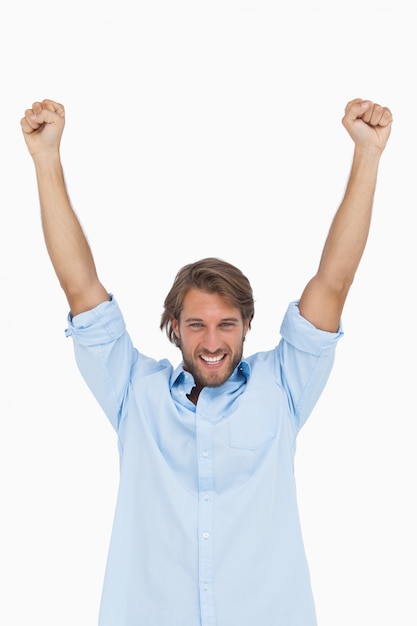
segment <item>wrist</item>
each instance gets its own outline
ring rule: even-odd
[[[51,150],[39,151],[31,153],[31,156],[34,162],[36,167],[52,167],[61,163],[59,150]]]
[[[354,159],[362,161],[376,162],[378,163],[380,159],[384,149],[377,145],[366,145],[356,144],[354,151]]]

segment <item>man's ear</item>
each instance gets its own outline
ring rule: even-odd
[[[179,325],[178,319],[173,316],[172,315],[170,320],[173,331],[175,335],[178,339],[180,338]]]
[[[243,337],[245,340],[248,330],[250,329],[250,325],[251,321],[250,318],[248,321],[247,319],[244,323]]]

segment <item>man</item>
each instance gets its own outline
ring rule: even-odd
[[[243,358],[243,343],[254,312],[251,286],[245,276],[231,264],[210,257],[181,268],[166,299],[161,325],[182,354],[183,362],[175,370],[167,360],[156,361],[138,352],[132,345],[116,301],[98,280],[92,253],[68,199],[60,158],[60,142],[64,126],[64,106],[51,100],[34,103],[20,123],[36,169],[44,235],[49,255],[70,307],[67,334],[73,337],[78,367],[118,434],[120,457],[120,485],[100,610],[100,626],[313,626],[317,623],[298,517],[293,467],[296,436],[323,390],[333,363],[335,347],[342,333],[340,323],[343,306],[364,249],[368,235],[379,162],[392,128],[391,110],[367,100],[355,99],[348,103],[342,122],[355,143],[352,167],[344,198],[333,220],[316,275],[309,281],[299,301],[290,304],[281,327],[281,341],[275,349]]]

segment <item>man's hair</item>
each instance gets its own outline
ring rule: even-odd
[[[164,310],[161,317],[160,329],[165,331],[170,341],[179,348],[180,342],[172,329],[171,318],[179,319],[185,296],[190,289],[198,289],[208,293],[217,293],[234,306],[240,310],[244,322],[249,320],[249,327],[254,314],[254,302],[252,289],[248,279],[238,268],[220,259],[209,257],[187,265],[180,269],[175,278],[173,285],[164,301]]]

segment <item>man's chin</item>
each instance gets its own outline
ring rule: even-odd
[[[229,371],[224,373],[220,373],[204,374],[198,377],[200,383],[202,387],[215,388],[222,386],[230,377],[233,372]]]
[[[212,388],[217,388],[222,386],[227,380],[227,379],[228,378],[216,381],[208,381],[207,383],[203,384],[203,387]]]
[[[197,386],[203,387],[216,388],[222,386],[230,377],[241,359],[225,364],[225,369],[210,372],[199,366],[197,368],[195,363],[191,363],[184,361],[184,368],[191,373]]]

